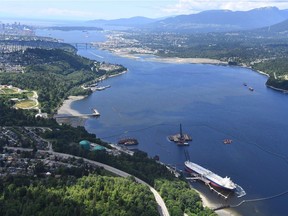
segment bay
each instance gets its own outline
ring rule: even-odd
[[[255,199],[274,196],[288,190],[288,141],[288,100],[287,95],[270,89],[265,86],[266,77],[246,68],[197,64],[180,64],[152,62],[141,56],[137,59],[122,58],[106,51],[91,48],[85,49],[80,47],[78,54],[89,58],[123,65],[129,69],[128,73],[103,81],[100,85],[111,85],[111,88],[97,92],[82,100],[73,103],[72,108],[77,110],[81,113],[87,113],[93,107],[101,113],[101,117],[96,119],[92,118],[87,121],[85,127],[88,131],[107,141],[116,143],[121,137],[136,137],[139,142],[137,148],[146,152],[151,156],[159,155],[161,161],[183,170],[183,164],[186,159],[184,151],[188,151],[192,161],[201,165],[224,177],[228,176],[245,190],[247,194],[241,198],[234,196],[227,200],[220,198],[201,183],[193,183],[193,186],[205,194],[210,199],[218,203],[235,205],[243,200]],[[285,215],[288,210],[288,194],[270,199],[245,203],[234,209],[242,215]],[[97,32],[90,32],[88,38],[81,31],[66,32],[41,30],[38,35],[49,35],[60,38],[69,43],[98,41],[105,40],[104,34]],[[180,122],[183,127],[183,131],[191,135],[193,140],[188,147],[180,147],[168,141],[167,136],[178,132]],[[224,145],[222,140],[227,138],[232,139],[233,143],[229,145]],[[253,92],[249,91],[248,86],[255,88]],[[249,85],[244,86],[244,82]]]

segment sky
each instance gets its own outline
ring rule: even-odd
[[[211,10],[222,9],[236,11],[244,11],[256,8],[276,6],[280,9],[288,9],[288,0],[0,0],[0,18],[15,18],[59,20],[83,20],[108,19],[127,18],[137,16],[143,16],[151,18],[158,18],[186,14],[198,13],[205,10]]]

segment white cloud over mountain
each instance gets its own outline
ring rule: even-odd
[[[241,0],[237,1],[221,0],[212,0],[214,1],[208,0],[179,0],[174,4],[170,4],[166,7],[162,8],[162,11],[168,14],[186,14],[195,13],[206,10],[212,10],[219,9],[237,11],[243,11],[252,9],[257,8],[266,7],[270,7],[275,6],[281,9],[285,9],[288,8],[288,1],[286,0]]]

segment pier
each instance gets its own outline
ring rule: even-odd
[[[99,117],[100,115],[99,111],[97,109],[93,108],[92,111],[94,112],[87,114],[76,114],[78,115],[72,114],[74,115],[70,114],[56,114],[55,113],[54,118],[58,119],[61,118],[84,118],[95,117]]]
[[[194,175],[194,177],[187,178],[185,179],[192,180],[199,180],[205,183],[205,185],[207,185],[211,191],[215,192],[217,195],[225,199],[225,200],[229,197],[230,193],[226,195],[223,193],[222,193],[211,186],[210,182],[211,184],[211,182],[202,176],[198,175]]]

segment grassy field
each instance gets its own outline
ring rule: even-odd
[[[15,104],[15,107],[18,108],[23,109],[27,109],[32,108],[37,105],[37,102],[33,100],[24,100],[22,101],[21,101]]]
[[[5,87],[0,89],[0,94],[18,94],[18,92],[19,94],[18,89],[14,88],[9,88]]]
[[[34,93],[29,91],[30,92],[25,92],[25,96],[26,94],[28,98],[30,98],[34,96]]]

